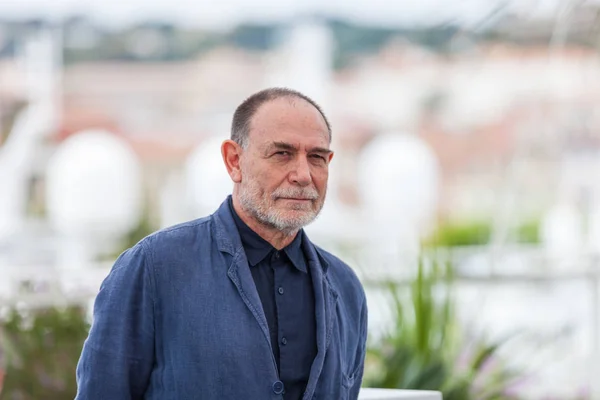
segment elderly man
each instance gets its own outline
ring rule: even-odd
[[[213,215],[162,230],[149,236],[120,256],[100,288],[94,307],[94,320],[77,368],[78,400],[158,399],[163,400],[222,399],[357,399],[362,380],[367,330],[367,306],[362,286],[353,271],[339,259],[311,243],[302,228],[317,217],[325,200],[329,165],[334,153],[330,150],[331,132],[329,122],[317,104],[305,95],[289,89],[272,88],[256,93],[244,101],[234,113],[230,140],[223,141],[221,151],[225,166],[233,182],[233,192]]]

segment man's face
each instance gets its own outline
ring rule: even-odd
[[[240,159],[240,165],[242,177],[239,188],[240,205],[255,219],[262,224],[287,233],[293,233],[314,220],[322,209],[326,195],[329,163],[333,155],[329,148],[329,134],[326,123],[318,110],[302,99],[290,98],[281,98],[263,104],[252,118],[248,144]]]

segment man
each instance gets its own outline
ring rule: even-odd
[[[243,102],[234,113],[230,140],[224,141],[221,149],[224,163],[234,184],[233,192],[213,215],[165,229],[149,236],[120,256],[102,285],[94,305],[94,320],[77,368],[78,400],[158,399],[162,400],[223,399],[357,399],[362,379],[367,329],[367,306],[361,284],[350,268],[337,258],[311,243],[302,228],[316,218],[325,201],[329,164],[333,155],[330,149],[331,129],[325,116],[315,102],[302,94],[291,90],[275,88],[256,93]]]

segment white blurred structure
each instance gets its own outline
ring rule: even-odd
[[[61,65],[60,50],[55,32],[49,31],[42,31],[25,42],[20,61],[25,72],[27,97],[28,103],[25,108],[17,117],[11,132],[6,142],[0,149],[0,226],[0,242],[7,240],[23,226],[25,222],[28,191],[28,185],[35,166],[36,154],[41,144],[41,139],[57,127],[57,104]]]
[[[228,195],[232,193],[233,183],[227,172],[221,153],[221,145],[223,141],[222,137],[216,136],[208,139],[200,144],[191,154],[185,163],[184,172],[187,191],[186,197],[192,214],[194,218],[207,215],[214,212]]]
[[[364,208],[365,227],[369,229],[369,238],[381,246],[403,247],[416,245],[421,235],[427,231],[435,216],[438,198],[439,172],[436,157],[427,144],[412,134],[390,132],[378,136],[361,151],[359,163],[358,185]]]
[[[581,215],[573,204],[565,201],[558,203],[548,211],[542,220],[540,228],[540,236],[544,247],[550,256],[559,258],[576,256],[579,251],[583,249],[583,228]]]
[[[596,253],[600,253],[600,204],[595,204],[592,209],[589,215],[587,234],[587,244],[590,250]]]
[[[295,21],[291,28],[284,35],[284,44],[274,56],[272,73],[268,75],[267,86],[282,86],[297,90],[310,97],[326,109],[328,108],[332,77],[332,58],[334,43],[332,33],[325,23],[317,19],[303,19]]]
[[[142,211],[141,169],[136,155],[125,142],[112,133],[101,130],[89,130],[75,134],[62,143],[50,160],[47,170],[47,207],[50,223],[64,242],[61,265],[65,267],[75,267],[87,262],[104,246],[109,246],[137,225]]]

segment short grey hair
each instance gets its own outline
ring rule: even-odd
[[[329,121],[322,109],[316,102],[307,96],[295,90],[284,88],[275,87],[262,90],[253,94],[241,103],[234,112],[231,128],[231,139],[245,149],[249,146],[249,136],[252,118],[259,108],[264,104],[270,101],[282,98],[302,99],[312,105],[320,113],[324,120],[329,134],[329,141],[331,142],[332,133]]]

